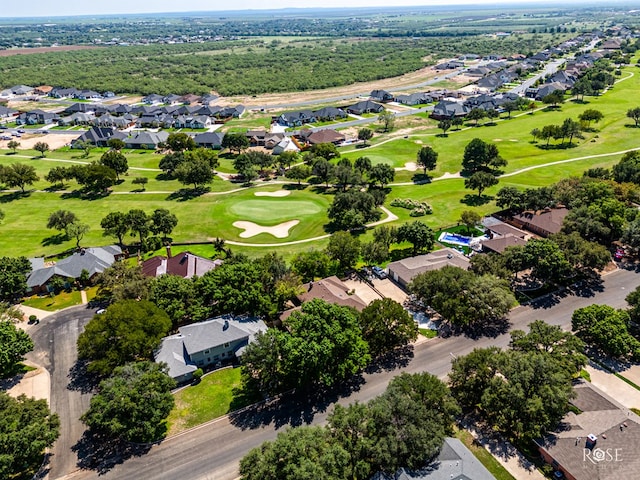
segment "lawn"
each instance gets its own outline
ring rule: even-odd
[[[82,303],[80,291],[75,290],[69,291],[63,291],[53,297],[46,295],[35,295],[25,299],[22,303],[23,305],[47,311],[57,311],[72,306],[79,305]]]
[[[474,455],[491,474],[498,480],[515,480],[513,476],[493,457],[493,455],[482,446],[477,443],[472,435],[468,431],[455,428],[455,437],[459,439]]]
[[[175,394],[175,405],[167,420],[169,428],[168,435],[173,435],[224,415],[251,403],[249,399],[234,394],[241,388],[241,375],[240,368],[229,368],[215,371],[203,377],[199,384],[186,387]]]

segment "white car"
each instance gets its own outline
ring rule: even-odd
[[[97,316],[98,315],[102,314],[106,312],[106,309],[105,308],[101,308],[96,311]]]

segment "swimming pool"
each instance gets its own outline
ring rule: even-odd
[[[447,232],[442,232],[439,237],[438,241],[456,245],[459,245],[468,247],[472,245],[473,238],[453,233]]]

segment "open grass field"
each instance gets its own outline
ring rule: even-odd
[[[496,210],[493,196],[502,187],[508,185],[524,188],[544,186],[593,167],[610,167],[618,161],[624,150],[640,147],[637,131],[626,116],[627,109],[635,106],[635,94],[640,88],[640,76],[633,67],[624,68],[618,83],[609,91],[598,97],[588,97],[580,103],[569,100],[558,110],[539,110],[532,115],[527,113],[515,114],[513,119],[501,119],[491,126],[466,127],[442,137],[431,120],[421,120],[411,129],[397,130],[389,135],[376,135],[372,146],[362,149],[343,149],[344,155],[353,160],[360,156],[368,156],[374,164],[385,162],[397,168],[414,161],[417,152],[422,145],[432,145],[439,153],[437,169],[429,173],[436,179],[429,184],[415,185],[412,181],[416,172],[398,171],[385,205],[398,216],[397,225],[413,219],[408,210],[388,206],[393,198],[410,198],[431,203],[434,213],[419,219],[436,230],[456,223],[464,210],[474,209],[483,214]],[[255,197],[256,188],[246,189],[217,177],[207,194],[192,198],[175,194],[184,186],[173,180],[163,180],[158,165],[161,155],[148,151],[125,151],[130,167],[129,172],[107,197],[87,201],[73,192],[78,187],[71,181],[61,191],[44,191],[51,186],[42,179],[51,167],[98,160],[105,149],[93,149],[87,159],[80,158],[81,152],[63,148],[49,153],[45,159],[32,150],[20,150],[15,155],[6,150],[0,151],[0,165],[21,162],[33,165],[41,178],[33,187],[33,191],[24,196],[9,192],[0,193],[0,208],[6,215],[0,227],[0,245],[5,255],[44,255],[57,253],[73,247],[74,243],[45,228],[49,213],[59,209],[71,210],[92,228],[81,244],[100,245],[115,240],[103,237],[99,222],[108,212],[140,208],[150,213],[157,208],[167,208],[178,216],[179,224],[172,236],[175,242],[202,242],[206,245],[190,245],[183,248],[207,256],[213,255],[213,248],[206,243],[217,237],[245,244],[233,246],[233,250],[252,255],[261,255],[273,250],[289,258],[301,251],[325,246],[327,239],[277,247],[252,247],[261,244],[279,244],[311,239],[325,234],[326,212],[333,196],[311,186],[300,190],[290,185],[260,183],[259,191],[276,191],[286,187],[292,194],[283,198]],[[447,172],[454,173],[460,170],[464,146],[475,137],[497,144],[501,154],[509,163],[498,185],[486,191],[482,197],[465,189],[462,178],[437,179]],[[532,142],[531,130],[569,118],[575,118],[587,108],[596,108],[604,114],[604,119],[569,148],[541,148],[544,144]],[[297,219],[299,224],[291,228],[288,238],[278,239],[265,232],[244,240],[239,236],[243,230],[232,225],[237,221],[248,221],[263,226],[273,226]],[[231,156],[223,155],[220,159],[219,171],[233,172]],[[130,182],[137,176],[146,176],[149,180],[144,192]],[[360,236],[363,241],[370,240],[371,233],[367,232]]]

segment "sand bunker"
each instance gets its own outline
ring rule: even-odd
[[[285,238],[289,236],[289,230],[298,224],[300,220],[292,220],[271,227],[261,226],[249,221],[237,221],[233,223],[233,226],[244,230],[246,230],[238,235],[242,238],[249,238],[264,233],[270,234],[277,238]]]
[[[407,162],[404,167],[398,167],[394,169],[397,171],[408,171],[413,172],[417,171],[417,164],[414,162]]]
[[[255,196],[274,197],[284,197],[290,195],[291,192],[286,190],[277,190],[279,191],[271,192],[255,192]]]

